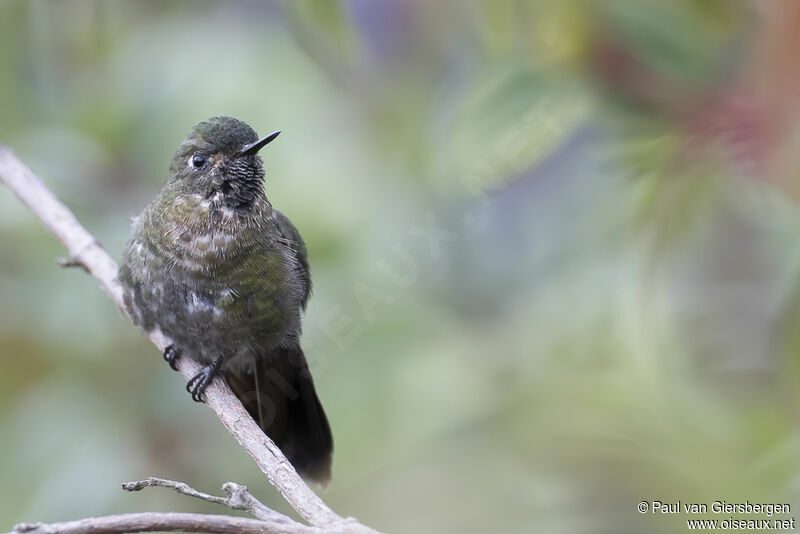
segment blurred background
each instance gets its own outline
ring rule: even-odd
[[[660,517],[635,511],[640,500],[800,503],[800,97],[800,4],[786,1],[666,0],[439,1],[403,0],[164,2],[1,0],[0,10],[0,139],[41,176],[118,260],[132,220],[159,190],[175,148],[194,124],[218,113],[240,117],[262,134],[280,128],[282,137],[264,152],[267,197],[294,220],[308,244],[315,289],[306,317],[304,347],[335,435],[334,477],[323,498],[337,511],[389,532],[685,532],[687,515]],[[191,401],[181,379],[85,273],[55,264],[66,252],[7,190],[0,191],[0,532],[21,521],[54,521],[111,513],[153,510],[225,512],[213,506],[157,489],[125,495],[119,483],[152,475],[178,479],[213,493],[228,479],[245,484],[268,505],[290,512],[275,490],[209,411]]]

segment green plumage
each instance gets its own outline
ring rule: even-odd
[[[120,271],[127,309],[137,324],[147,332],[157,328],[174,341],[174,349],[207,365],[206,376],[210,380],[220,366],[234,391],[262,428],[281,448],[300,472],[324,483],[330,478],[332,439],[325,414],[317,397],[299,342],[301,331],[301,313],[307,303],[311,286],[306,247],[297,229],[285,215],[272,208],[263,190],[263,163],[254,153],[259,147],[256,134],[247,124],[229,117],[216,117],[197,125],[178,149],[170,167],[170,175],[160,193],[133,223],[133,232]],[[194,398],[201,397],[205,384],[200,374],[191,383]]]

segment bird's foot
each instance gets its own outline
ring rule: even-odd
[[[180,352],[173,345],[169,345],[164,349],[163,356],[169,365],[173,370],[177,371],[177,360],[180,356]]]
[[[203,367],[201,371],[188,381],[186,388],[189,393],[191,393],[192,399],[196,402],[204,402],[204,394],[205,390],[219,370],[222,363],[222,357],[219,357],[208,365]]]

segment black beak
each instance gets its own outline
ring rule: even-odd
[[[267,136],[247,145],[234,156],[238,158],[244,156],[255,155],[259,150],[272,141],[282,132],[276,131]]]

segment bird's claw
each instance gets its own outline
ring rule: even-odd
[[[187,382],[186,388],[195,402],[205,402],[205,390],[212,380],[221,366],[222,358],[220,357],[210,364],[202,368],[200,372],[199,372]]]
[[[177,360],[180,356],[180,352],[171,344],[164,349],[163,356],[168,363],[171,368],[176,371],[178,370],[177,365]]]

